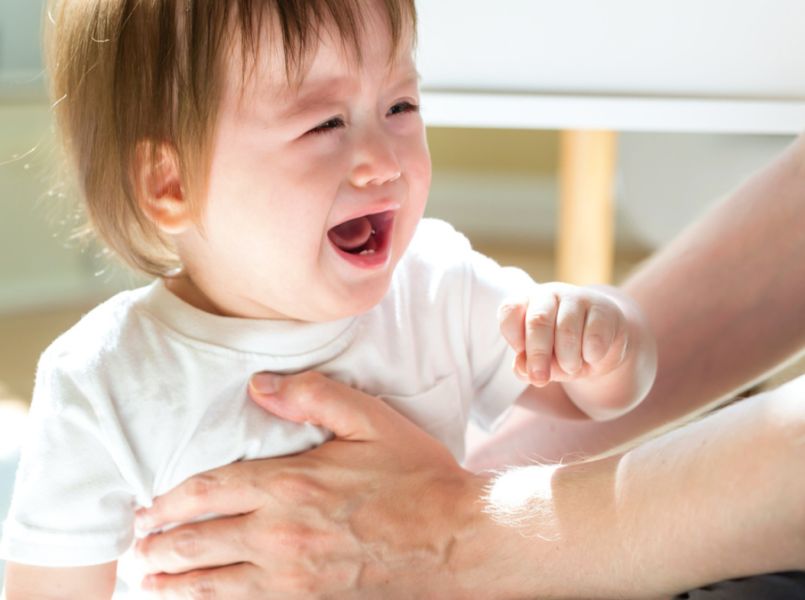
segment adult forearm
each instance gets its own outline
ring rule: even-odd
[[[680,583],[686,589],[719,580],[766,572],[805,568],[805,486],[800,476],[805,465],[801,449],[805,434],[804,379],[793,386],[728,407],[704,419],[653,440],[627,453],[617,464],[614,481],[619,528],[622,533],[623,552],[632,560],[635,579],[658,585],[658,591],[680,591]]]
[[[679,430],[664,435],[622,455],[576,465],[557,467],[530,466],[507,472],[494,483],[489,503],[501,526],[490,519],[484,534],[475,536],[480,554],[483,548],[504,566],[490,581],[489,594],[476,597],[641,598],[667,595],[714,581],[766,571],[805,568],[805,485],[799,475],[805,466],[802,449],[805,438],[805,379],[790,387],[733,406]]]
[[[521,411],[496,438],[495,448],[487,447],[476,458],[474,463],[486,465],[530,454],[552,460],[580,452],[591,454],[605,451],[717,402],[756,381],[805,347],[805,199],[805,138],[800,138],[785,152],[710,211],[639,269],[622,287],[642,308],[658,342],[658,365],[656,381],[645,400],[634,411],[614,421],[603,423],[572,421],[542,416],[534,418]]]
[[[626,282],[623,287],[643,308],[659,342],[659,366],[657,380],[644,405],[624,422],[624,428],[639,432],[661,424],[731,394],[757,380],[805,347],[805,202],[805,139],[800,138],[783,154],[685,232]]]

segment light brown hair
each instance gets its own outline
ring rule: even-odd
[[[136,270],[159,276],[178,266],[178,258],[170,242],[140,209],[132,173],[139,146],[148,143],[152,160],[156,160],[156,145],[168,145],[177,155],[182,181],[182,190],[197,215],[206,190],[210,148],[214,137],[222,75],[221,57],[228,54],[234,34],[238,34],[244,59],[257,54],[263,32],[280,32],[288,85],[298,84],[304,76],[308,60],[325,27],[335,28],[343,43],[360,60],[359,40],[370,0],[50,0],[45,31],[45,50],[56,119],[69,164],[77,178],[91,230],[115,253]],[[391,36],[393,57],[406,35],[415,36],[416,18],[414,0],[378,0],[385,10]]]

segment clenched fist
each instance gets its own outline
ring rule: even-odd
[[[539,388],[553,382],[560,382],[575,404],[590,415],[589,407],[606,407],[609,418],[634,406],[644,396],[653,380],[656,363],[656,355],[653,337],[636,305],[611,288],[581,287],[563,283],[546,283],[535,287],[529,296],[509,300],[500,306],[498,316],[502,334],[517,354],[513,368],[518,377]]]

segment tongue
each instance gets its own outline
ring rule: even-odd
[[[359,218],[351,220],[334,227],[328,232],[328,236],[335,245],[341,249],[347,251],[354,250],[363,246],[368,242],[372,235],[372,225],[370,221],[367,217],[359,217]]]

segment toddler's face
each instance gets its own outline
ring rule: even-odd
[[[342,48],[340,40],[324,36],[299,91],[287,87],[283,61],[267,42],[263,44],[254,75],[244,87],[237,43],[226,70],[211,164],[209,188],[200,228],[192,228],[177,238],[188,277],[173,283],[172,289],[193,303],[229,315],[258,318],[287,318],[313,321],[337,319],[370,309],[385,295],[394,268],[406,248],[425,207],[432,174],[419,103],[418,83],[410,41],[402,43],[401,52],[389,66],[390,40],[385,22],[378,16],[369,19],[361,43],[363,60],[360,66]]]

